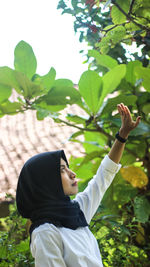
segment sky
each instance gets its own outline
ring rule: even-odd
[[[41,75],[45,74],[49,71],[51,67],[54,67],[56,71],[56,78],[66,78],[71,79],[74,83],[78,83],[80,76],[87,68],[87,64],[82,64],[85,59],[79,52],[86,45],[79,42],[78,37],[74,32],[73,25],[73,17],[67,14],[61,15],[61,10],[57,10],[57,6],[58,0],[1,0],[0,5],[0,66],[8,66],[13,68],[14,56],[14,50],[17,43],[23,40],[31,45],[37,58],[37,73]]]

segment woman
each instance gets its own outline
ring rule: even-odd
[[[121,166],[119,162],[121,158],[128,135],[139,124],[140,118],[139,116],[134,123],[132,119],[128,107],[121,103],[118,107],[122,122],[121,128],[116,135],[116,139],[108,155],[103,159],[99,168],[96,174],[83,192],[78,193],[78,187],[75,173],[69,169],[69,166],[63,150],[42,153],[35,156],[28,160],[23,167],[19,177],[16,196],[17,207],[19,212],[23,217],[28,218],[33,222],[30,228],[31,245],[30,246],[31,252],[35,260],[35,267],[99,267],[103,266],[97,242],[95,238],[89,229],[88,226],[99,205],[104,194]],[[74,201],[70,200],[70,195],[76,195]]]

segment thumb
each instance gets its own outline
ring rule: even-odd
[[[138,116],[135,123],[135,127],[137,127],[140,122],[141,118],[141,116]]]

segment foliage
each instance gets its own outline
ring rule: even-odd
[[[26,219],[21,218],[18,214],[16,210],[16,206],[12,204],[11,209],[10,216],[0,220],[2,229],[0,231],[0,266],[3,267],[29,267],[34,266],[34,262],[29,250],[29,240],[27,232],[27,228]]]
[[[69,1],[63,0],[59,0],[58,9],[62,9],[62,14],[71,14],[74,18],[74,28],[75,32],[79,32],[79,38],[80,42],[85,41],[87,42],[89,46],[99,51],[103,54],[109,53],[113,58],[118,59],[119,62],[127,62],[127,59],[135,59],[142,60],[144,66],[147,66],[149,59],[150,44],[149,40],[150,28],[150,13],[149,15],[150,2],[147,0],[137,0],[139,1],[129,0],[88,0],[90,1],[82,0],[76,0]],[[125,45],[130,45],[135,41],[136,46],[140,48],[142,52],[142,57],[139,56],[137,50],[133,52],[126,53],[125,49]]]
[[[0,115],[3,116],[7,114],[11,115],[28,110],[35,110],[37,115],[37,119],[41,120],[47,117],[51,117],[55,122],[75,128],[75,133],[67,140],[81,143],[85,150],[84,156],[80,158],[70,158],[70,165],[81,179],[80,190],[84,189],[88,182],[95,173],[102,159],[110,149],[115,135],[121,124],[120,117],[117,112],[116,105],[121,102],[129,107],[135,118],[138,114],[142,116],[142,121],[139,125],[131,134],[127,143],[121,163],[130,167],[132,171],[130,175],[120,172],[116,177],[114,181],[103,197],[102,203],[96,216],[96,222],[91,224],[92,230],[95,234],[101,247],[101,251],[104,262],[104,266],[119,266],[122,259],[125,266],[141,266],[141,261],[146,265],[149,261],[150,249],[149,245],[150,241],[150,222],[149,218],[150,202],[149,187],[150,167],[150,118],[149,109],[150,95],[148,79],[149,79],[149,69],[142,66],[141,62],[137,60],[124,64],[120,64],[114,59],[107,55],[103,55],[94,50],[90,52],[97,62],[100,67],[105,67],[105,71],[102,74],[95,70],[90,69],[83,73],[79,79],[78,88],[74,86],[72,81],[65,79],[56,79],[56,71],[52,67],[47,74],[42,76],[36,73],[36,58],[30,45],[22,41],[15,47],[15,60],[14,69],[3,67],[0,68]],[[75,104],[84,111],[85,116],[80,116],[76,114],[67,114],[65,119],[62,119],[61,112],[66,106]],[[104,239],[101,237],[100,233],[104,226],[108,229]],[[138,186],[140,173],[144,179],[144,187]],[[25,237],[25,243],[19,243],[19,246],[24,246],[24,255],[28,255],[26,248],[27,241]],[[12,89],[16,91],[17,97],[16,101],[11,101]],[[132,167],[140,169],[136,176]],[[6,236],[7,243],[3,245],[8,247],[8,236]],[[136,180],[133,188],[131,181]],[[130,252],[127,247],[128,243],[130,244]],[[111,215],[114,219],[112,224],[111,220]],[[5,251],[3,257],[7,257]],[[23,262],[23,257],[19,262]],[[28,58],[30,63],[28,66]],[[4,235],[2,240],[5,240]]]

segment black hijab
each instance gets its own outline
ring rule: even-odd
[[[88,225],[85,218],[83,213],[80,209],[78,202],[70,199],[70,197],[65,195],[63,189],[61,180],[60,167],[60,159],[63,158],[69,167],[64,151],[62,149],[57,151],[47,152],[36,155],[29,159],[24,165],[21,171],[18,182],[16,196],[16,202],[18,211],[22,217],[28,218],[31,220],[32,224],[30,228],[30,235],[35,228],[42,224],[47,222],[59,227],[64,227],[69,228],[74,230],[81,226],[83,227]]]

